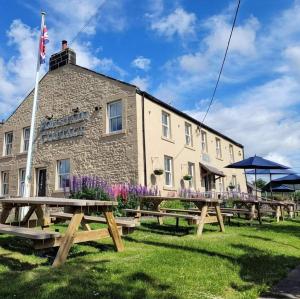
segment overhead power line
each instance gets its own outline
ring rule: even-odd
[[[208,113],[209,112],[214,100],[215,96],[219,83],[220,79],[224,66],[227,56],[228,51],[232,36],[233,32],[235,26],[238,13],[240,5],[241,0],[238,0],[238,2],[235,13],[229,38],[227,44],[221,67],[219,71],[218,77],[215,85],[211,99],[205,114],[202,120],[202,123],[204,123]]]
[[[214,99],[219,83],[221,76],[225,63],[231,40],[235,26],[240,5],[241,0],[238,0],[237,6],[236,8],[234,17],[230,33],[226,48],[224,56],[222,62],[221,67],[219,71],[218,77],[216,82],[210,102],[205,114],[202,120],[201,125],[205,123],[204,122],[209,111],[213,103]],[[184,150],[185,146],[184,146],[178,153],[174,158],[174,160],[180,155],[183,150]],[[194,133],[192,133],[191,137],[195,136],[194,135]]]
[[[75,35],[69,44],[71,45],[78,37],[87,27],[91,22],[97,15],[101,6],[104,4],[102,3],[100,3],[95,10],[95,12],[84,24],[80,29]]]

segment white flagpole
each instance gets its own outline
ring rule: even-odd
[[[25,177],[24,192],[24,197],[28,198],[29,196],[30,198],[30,194],[32,179],[32,170],[31,172],[32,164],[32,159],[34,140],[35,125],[35,121],[38,103],[38,91],[39,83],[40,59],[40,52],[41,34],[42,36],[45,20],[45,13],[41,11],[41,31],[39,39],[38,53],[37,58],[37,65],[36,69],[35,86],[33,104],[31,122],[30,131],[29,142],[27,158],[26,171]]]

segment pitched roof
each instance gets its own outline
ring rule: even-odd
[[[219,136],[240,147],[243,148],[243,145],[214,129],[208,126],[194,118],[174,107],[157,98],[150,94],[145,91],[140,90],[137,86],[127,82],[111,77],[101,73],[95,71],[78,65],[76,64],[68,64],[66,65],[71,65],[93,73],[111,80],[121,83],[125,85],[130,86],[135,88],[137,93],[144,96],[148,99],[169,110],[185,118],[199,126]],[[32,89],[27,95],[24,99],[19,105],[12,113],[7,119],[6,121],[14,114],[25,100],[31,93],[34,89]],[[49,72],[49,70],[43,77],[40,81],[40,82],[46,77]],[[61,66],[64,67],[66,66]]]

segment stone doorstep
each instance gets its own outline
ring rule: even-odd
[[[258,298],[260,299],[285,298],[296,299],[300,299],[300,266],[298,266],[288,274],[288,276],[282,280],[276,285],[271,289],[272,290],[261,297]]]

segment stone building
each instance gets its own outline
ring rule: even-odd
[[[236,190],[247,192],[244,171],[224,168],[228,163],[243,159],[243,146],[230,138],[201,123],[193,118],[132,85],[76,65],[76,54],[70,48],[66,47],[50,57],[49,70],[40,82],[39,93],[39,103],[36,121],[31,196],[63,196],[63,187],[68,187],[70,175],[95,175],[113,183],[128,182],[150,186],[156,184],[163,194],[185,187],[201,191],[208,190],[224,191],[232,184]],[[3,151],[0,160],[0,195],[21,196],[23,191],[33,96],[33,90],[9,118],[0,125],[0,147]],[[187,175],[191,175],[191,180],[182,180]],[[153,175],[161,170],[163,170],[163,175]]]

